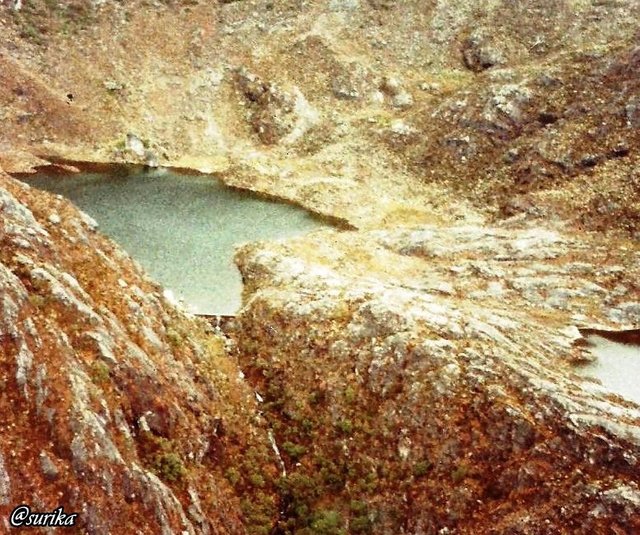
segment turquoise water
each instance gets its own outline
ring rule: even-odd
[[[170,171],[158,170],[130,172],[120,168],[108,172],[67,175],[41,174],[19,178],[32,186],[62,195],[97,220],[101,231],[113,239],[144,267],[151,276],[185,303],[185,308],[195,313],[218,314],[233,314],[241,304],[241,278],[232,260],[235,246],[244,242],[284,238],[327,227],[326,223],[296,207],[263,199],[251,194],[228,188],[211,176],[178,174]]]

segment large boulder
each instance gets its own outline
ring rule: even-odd
[[[275,84],[267,82],[243,68],[239,68],[235,72],[234,80],[249,110],[249,118],[252,128],[263,143],[269,145],[281,143],[292,144],[296,142],[311,128],[319,121],[319,114],[311,105],[299,89],[294,87],[289,91],[285,91]]]

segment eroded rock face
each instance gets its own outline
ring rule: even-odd
[[[126,254],[97,233],[95,222],[58,197],[38,192],[2,174],[0,184],[0,424],[4,432],[0,444],[0,523],[6,531],[10,509],[24,502],[36,511],[51,511],[62,504],[67,512],[79,512],[79,528],[89,533],[245,533],[245,526],[255,521],[256,513],[242,511],[238,494],[227,480],[227,470],[233,469],[236,489],[252,489],[240,457],[249,451],[255,472],[271,474],[277,470],[266,430],[257,415],[253,393],[243,381],[237,365],[225,354],[223,341],[165,301],[159,290]],[[262,503],[263,523],[276,513],[273,497],[269,508]],[[271,491],[264,487],[265,501]]]
[[[637,246],[612,250],[605,241],[575,239],[552,229],[466,227],[444,229],[432,227],[365,233],[319,233],[281,245],[260,244],[243,247],[237,258],[246,286],[246,304],[240,316],[239,353],[249,377],[263,397],[287,466],[282,524],[301,529],[323,519],[354,533],[456,533],[628,532],[640,529],[640,407],[613,395],[598,384],[573,376],[570,363],[581,349],[573,343],[578,335],[574,325],[594,323],[619,328],[638,323],[638,316],[612,317],[611,310],[636,310],[625,303],[639,301]],[[624,285],[625,295],[612,290]]]
[[[472,71],[479,72],[500,65],[504,63],[504,57],[494,44],[489,41],[486,37],[479,32],[475,32],[463,43],[462,52],[463,60],[466,67]]]

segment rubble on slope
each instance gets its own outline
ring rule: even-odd
[[[640,5],[633,0],[589,2],[575,0],[472,3],[467,1],[345,2],[154,2],[75,1],[67,6],[32,0],[16,13],[7,2],[0,4],[0,26],[7,43],[0,46],[2,118],[11,126],[0,132],[0,160],[22,170],[35,164],[34,156],[96,161],[145,161],[156,166],[171,164],[219,172],[232,184],[280,196],[362,227],[403,223],[428,223],[431,212],[444,221],[463,200],[490,220],[521,214],[533,219],[564,218],[585,229],[638,231],[637,142],[638,103],[636,26]],[[149,155],[127,151],[123,139],[131,131],[148,144]],[[282,170],[292,168],[293,181],[264,170],[263,160]],[[248,164],[247,179],[237,180],[235,162]],[[439,193],[436,200],[425,188]]]

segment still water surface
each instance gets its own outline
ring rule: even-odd
[[[116,168],[108,172],[67,175],[49,175],[45,172],[20,179],[31,185],[66,197],[97,221],[102,232],[111,237],[145,268],[151,276],[185,302],[185,308],[195,313],[232,314],[240,307],[242,280],[233,262],[234,246],[243,242],[289,237],[325,227],[325,223],[300,208],[260,198],[251,194],[231,189],[209,176],[197,175],[191,176],[168,171],[132,171]]]
[[[593,337],[591,351],[596,357],[596,361],[575,369],[578,374],[599,379],[606,388],[619,395],[640,405],[640,346],[631,344],[625,344],[613,342],[600,337]]]

